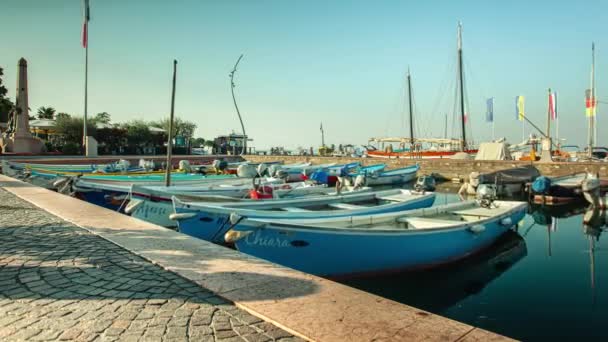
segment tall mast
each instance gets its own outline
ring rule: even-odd
[[[594,86],[595,82],[594,75],[595,51],[595,46],[592,42],[592,58],[591,73],[590,90],[589,94],[590,98],[590,106],[591,106],[589,115],[588,146],[588,157],[591,158],[592,156],[594,141],[594,137],[595,103],[595,91]]]
[[[465,151],[467,148],[466,140],[465,119],[464,91],[463,69],[462,48],[462,25],[459,21],[458,28],[458,53],[459,73],[460,95],[461,122],[462,130],[462,134],[461,151]]]
[[[409,109],[409,114],[410,136],[410,152],[413,152],[414,148],[414,135],[413,122],[412,95],[411,78],[411,74],[409,68],[408,69],[407,79],[408,83],[408,87]]]

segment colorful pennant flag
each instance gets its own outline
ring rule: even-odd
[[[84,0],[83,24],[82,37],[82,46],[87,49],[88,41],[88,22],[90,19],[90,17],[89,0]]]
[[[487,99],[487,105],[486,118],[486,122],[493,122],[493,102],[494,98],[491,98]]]
[[[524,121],[525,116],[524,101],[524,96],[516,96],[515,100],[516,104],[516,118],[520,121]]]
[[[586,89],[586,116],[589,117],[595,116],[596,112],[596,106],[597,102],[590,89]]]
[[[549,110],[552,121],[557,119],[557,97],[556,92],[550,92],[549,95]]]

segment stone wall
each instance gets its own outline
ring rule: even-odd
[[[393,159],[371,158],[328,157],[314,156],[255,156],[245,156],[246,159],[252,162],[268,162],[280,160],[287,163],[310,162],[314,164],[335,163],[343,164],[353,162],[359,162],[364,165],[368,165],[382,163],[386,163],[389,169],[401,168],[417,163],[421,166],[420,173],[425,174],[435,174],[448,179],[457,178],[466,178],[473,171],[484,173],[533,164],[543,175],[550,176],[558,176],[587,171],[597,172],[604,177],[608,177],[608,163],[594,162],[587,163],[579,162],[559,162],[547,163],[524,161],[486,161],[466,160],[444,159]]]

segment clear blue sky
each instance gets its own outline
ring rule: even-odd
[[[435,137],[443,134],[445,112],[452,117],[456,76],[456,29],[459,19],[464,24],[464,48],[469,110],[475,140],[491,138],[491,127],[484,122],[485,97],[495,97],[496,133],[516,143],[522,139],[522,126],[515,118],[514,96],[525,95],[527,116],[545,128],[547,87],[558,91],[561,137],[567,137],[570,143],[583,144],[586,138],[586,120],[584,116],[584,92],[589,83],[591,40],[596,42],[598,98],[608,101],[606,85],[608,1],[599,1],[316,1],[243,1],[90,0],[89,113],[109,111],[114,121],[162,118],[169,113],[172,59],[179,60],[176,113],[198,124],[197,135],[208,138],[240,128],[232,103],[228,74],[240,53],[245,53],[237,77],[237,96],[248,132],[258,148],[281,145],[288,147],[320,145],[319,125],[322,120],[328,143],[365,143],[370,136],[407,135],[407,124],[403,124],[406,97],[404,76],[408,66],[412,69],[418,133]],[[81,46],[82,4],[80,0],[0,0],[1,65],[5,70],[5,79],[11,98],[14,94],[17,59],[24,56],[29,62],[30,107],[52,106],[61,111],[79,115],[83,113],[84,50]],[[600,144],[608,143],[603,130],[606,112],[600,103],[598,114]]]

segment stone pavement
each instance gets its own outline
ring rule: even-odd
[[[198,285],[151,263],[110,242],[56,217],[0,188],[0,341],[22,340],[143,341],[179,341],[183,340],[210,341],[300,341],[302,340],[240,309]]]

